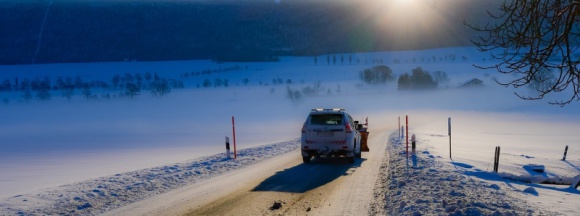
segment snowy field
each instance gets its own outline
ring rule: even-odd
[[[145,91],[136,97],[102,97],[104,93],[116,95],[121,90],[100,90],[96,99],[84,99],[78,91],[69,101],[54,90],[50,101],[23,100],[22,92],[0,92],[0,119],[0,214],[39,213],[51,214],[74,211],[89,213],[98,213],[133,202],[122,197],[138,194],[137,199],[153,196],[177,187],[227,171],[233,166],[244,166],[219,159],[225,150],[224,139],[232,133],[231,117],[236,116],[237,150],[246,150],[246,160],[255,161],[265,151],[274,156],[291,150],[272,150],[281,143],[295,148],[301,125],[311,107],[344,107],[357,119],[362,120],[368,116],[371,128],[396,128],[398,117],[409,116],[410,132],[416,134],[419,153],[437,163],[436,169],[449,170],[466,178],[482,181],[517,199],[524,200],[531,206],[567,216],[579,211],[580,192],[568,187],[575,176],[580,175],[580,105],[574,104],[563,107],[548,105],[549,100],[559,98],[554,96],[543,101],[522,101],[513,94],[514,89],[497,86],[493,79],[509,79],[491,71],[479,71],[472,64],[487,64],[484,57],[471,47],[431,50],[357,54],[352,56],[360,62],[327,64],[325,56],[319,56],[315,65],[313,57],[288,57],[272,63],[216,63],[209,61],[93,63],[0,66],[0,81],[29,78],[79,76],[86,80],[102,80],[108,82],[117,74],[152,72],[168,78],[184,81],[185,89],[174,89],[166,96],[156,97]],[[381,86],[363,85],[359,78],[359,72],[378,64],[388,65],[397,76],[418,67],[430,72],[444,71],[451,79],[432,92],[401,92],[396,90],[396,81]],[[320,94],[293,101],[287,98],[287,88],[298,90],[321,83]],[[97,183],[102,180],[124,182],[134,186],[122,193]],[[459,84],[474,78],[483,79],[485,87],[480,89],[458,89]],[[204,88],[198,86],[205,80],[229,79],[229,86]],[[135,174],[147,175],[161,185],[152,190],[139,179],[127,179]],[[499,174],[492,173],[495,146],[501,146]],[[452,159],[449,158],[449,140],[447,134],[447,120],[452,117]],[[225,72],[186,77],[182,74],[208,69]],[[168,179],[160,173],[170,173],[178,170],[191,175]],[[523,166],[532,164],[544,165],[545,173],[537,173]],[[558,182],[565,185],[538,184],[547,180]],[[214,172],[196,170],[196,165],[207,167]],[[569,148],[566,162],[562,158],[566,144]],[[102,209],[95,210],[97,205],[112,203]],[[233,71],[221,70],[234,67],[243,69]],[[281,84],[272,80],[284,80]]]

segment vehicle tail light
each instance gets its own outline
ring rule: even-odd
[[[349,123],[347,122],[345,125],[345,129],[346,133],[352,133],[352,129]]]

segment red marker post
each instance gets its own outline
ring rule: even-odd
[[[232,117],[232,124],[233,136],[234,152],[234,159],[238,158],[237,157],[236,148],[236,140],[235,125],[235,120],[233,115]]]

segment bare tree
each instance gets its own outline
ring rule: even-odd
[[[509,81],[495,81],[504,86],[512,86],[516,88],[539,82],[549,82],[549,86],[539,85],[544,87],[534,89],[538,94],[534,96],[526,96],[516,93],[518,97],[527,100],[535,100],[544,98],[547,94],[563,92],[567,89],[571,91],[571,95],[565,99],[552,101],[548,103],[564,106],[580,99],[580,72],[579,67],[580,59],[574,54],[580,47],[580,26],[577,25],[580,20],[580,0],[505,0],[500,5],[499,10],[495,12],[487,12],[493,21],[482,26],[465,22],[466,25],[478,32],[483,33],[478,39],[473,41],[480,51],[490,53],[495,60],[499,60],[500,63],[490,66],[475,66],[486,69],[495,69],[502,74],[511,74],[515,77]],[[554,79],[545,79],[541,73],[547,71],[554,71]]]
[[[137,95],[139,95],[140,91],[140,86],[131,82],[132,83],[127,83],[125,87],[125,95],[126,95],[132,98],[136,96]]]
[[[86,99],[91,99],[93,96],[93,94],[91,90],[91,86],[87,83],[83,83],[85,84],[82,84],[81,93],[82,91],[83,97],[84,95]]]
[[[70,101],[74,92],[74,85],[71,84],[71,85],[64,84],[59,90],[61,91],[63,97],[67,98],[68,101]]]
[[[150,83],[152,93],[156,96],[160,96],[159,97],[163,96],[167,94],[171,91],[171,88],[169,83],[166,79],[160,78],[157,76],[156,75],[154,81]]]

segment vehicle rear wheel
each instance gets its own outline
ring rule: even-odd
[[[348,159],[351,164],[354,164],[356,159],[356,153],[354,149],[353,148],[352,157],[348,157],[350,158]]]
[[[358,154],[356,151],[356,146],[357,148],[356,144],[354,149],[355,153],[354,153],[357,159],[358,158],[362,158],[362,151],[359,150]]]
[[[308,155],[307,157],[303,157],[303,162],[306,163],[310,163],[310,159],[311,159]]]

